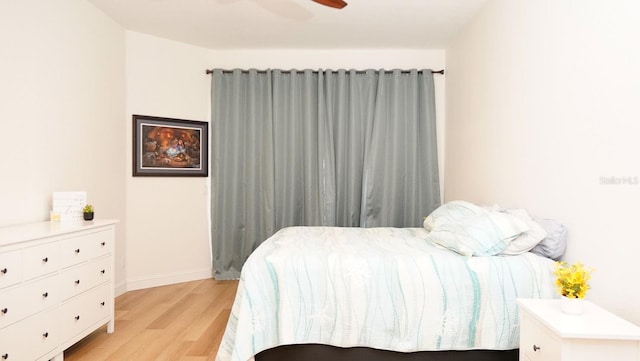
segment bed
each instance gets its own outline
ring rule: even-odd
[[[243,267],[234,303],[216,359],[220,361],[263,361],[292,359],[317,360],[363,359],[392,360],[470,360],[517,360],[519,333],[517,298],[555,298],[552,278],[553,260],[531,252],[547,234],[515,216],[479,207],[463,202],[445,204],[429,216],[422,228],[391,228],[291,227],[282,229],[264,242],[253,252]]]

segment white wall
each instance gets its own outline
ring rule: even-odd
[[[2,139],[2,167],[0,171],[0,226],[48,220],[53,191],[87,190],[89,200],[95,207],[97,217],[122,220],[117,230],[116,253],[124,254],[125,197],[124,170],[125,138],[121,120],[124,116],[124,30],[101,12],[84,0],[22,0],[0,2],[0,119]],[[122,283],[125,277],[123,257],[116,260],[116,282]]]
[[[208,177],[132,177],[132,143],[127,143],[127,211],[128,219],[126,256],[127,274],[127,289],[130,290],[211,277],[209,234]],[[127,83],[127,115],[125,121],[128,140],[132,139],[132,114],[136,114],[201,121],[208,121],[210,85],[209,77],[204,74],[209,60],[209,50],[133,32],[127,32],[126,59]]]
[[[127,32],[127,116],[125,122],[131,129],[131,114],[138,114],[204,121],[209,121],[210,93],[210,76],[205,74],[205,69],[218,68],[278,68],[283,69],[302,68],[427,68],[440,69],[444,67],[444,50],[423,51],[401,50],[362,50],[340,51],[288,50],[242,50],[214,51],[134,32]],[[209,181],[204,178],[163,178],[131,177],[130,170],[127,179],[127,209],[128,219],[126,255],[128,290],[207,277],[211,275],[209,228]],[[437,111],[441,127],[444,117],[444,79],[436,74]],[[128,144],[127,163],[131,170],[131,144]],[[129,129],[127,139],[132,135]]]
[[[568,227],[569,245],[565,260],[572,262],[579,260],[596,269],[587,298],[640,325],[640,284],[632,278],[640,269],[636,259],[640,251],[640,244],[635,227],[640,210],[640,143],[637,138],[640,133],[640,48],[636,45],[640,31],[640,3],[632,0],[605,2],[594,0],[546,0],[532,1],[494,0],[489,2],[477,17],[447,48],[447,112],[445,200],[464,199],[484,204],[495,203],[505,207],[527,208],[533,215],[559,219]],[[602,185],[601,177],[614,177],[634,184]]]

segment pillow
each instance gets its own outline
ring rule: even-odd
[[[508,246],[499,254],[504,255],[518,255],[529,251],[541,242],[547,235],[546,231],[530,217],[526,210],[522,209],[510,209],[505,212],[521,220],[527,225],[529,229],[521,234],[508,244]]]
[[[498,254],[506,248],[508,244],[522,233],[528,230],[527,224],[519,219],[506,213],[492,212],[465,201],[452,201],[441,206],[432,212],[424,221],[424,227],[431,232],[427,236],[427,240],[466,256],[490,256]]]
[[[464,201],[451,201],[440,206],[425,218],[423,224],[424,228],[431,231],[435,228],[435,223],[441,224],[466,217],[469,217],[475,215],[482,214],[483,209],[471,203]]]
[[[557,261],[562,257],[566,249],[567,236],[567,232],[564,226],[556,220],[535,218],[533,220],[544,229],[547,235],[531,250],[531,252]]]

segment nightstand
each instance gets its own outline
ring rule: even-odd
[[[521,361],[600,361],[604,360],[629,361],[640,361],[640,328],[629,322],[624,320],[594,304],[585,300],[585,305],[584,313],[580,315],[569,315],[562,312],[560,308],[560,299],[517,299],[520,309],[520,349],[519,353]]]

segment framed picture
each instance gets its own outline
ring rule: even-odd
[[[133,115],[133,176],[151,176],[208,177],[208,123],[206,122],[139,115]]]

